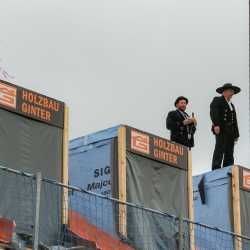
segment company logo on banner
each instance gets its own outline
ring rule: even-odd
[[[16,104],[17,88],[7,85],[1,82],[0,83],[0,104],[11,108],[16,109]]]
[[[45,123],[62,128],[64,127],[64,103],[49,97],[43,95],[33,91],[26,89],[4,81],[0,80],[0,107],[27,117],[44,122]]]
[[[148,135],[143,133],[132,130],[131,133],[131,148],[136,151],[138,151],[145,154],[149,154],[150,152],[150,139]]]
[[[243,171],[243,188],[246,189],[250,190],[250,171],[244,170]]]
[[[155,136],[151,134],[140,131],[127,126],[127,149],[132,152],[170,165],[175,166],[179,168],[186,169],[188,168],[188,161],[187,163],[188,156],[188,152],[187,148],[182,145],[174,143],[166,139]]]

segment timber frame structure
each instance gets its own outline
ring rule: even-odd
[[[68,158],[69,124],[69,109],[67,105],[63,102],[34,91],[30,90],[8,82],[4,81],[0,79],[0,109],[4,110],[23,117],[30,120],[34,120],[39,122],[61,130],[62,132],[62,141],[60,138],[60,148],[62,153],[61,157],[60,172],[60,176],[58,176],[58,181],[62,182],[63,184],[68,185]],[[64,188],[62,194],[62,216],[61,220],[63,224],[67,224],[68,220],[68,192],[66,188]]]
[[[241,218],[240,199],[240,174],[239,167],[237,166],[233,166],[232,171],[232,197],[233,217],[233,221],[234,233],[238,235],[241,235]],[[241,239],[236,237],[235,238],[234,240],[235,250],[241,250],[242,248]]]
[[[121,202],[127,202],[126,185],[126,153],[130,143],[128,143],[128,137],[127,133],[133,128],[126,126],[121,126],[118,130],[118,173],[119,191],[118,197]],[[192,221],[194,220],[193,192],[192,169],[192,155],[190,150],[187,150],[187,157],[186,162],[184,167],[187,171],[187,196],[188,194],[187,200],[188,202],[187,206],[188,210],[188,219]],[[127,236],[127,210],[126,206],[121,203],[119,206],[119,233],[122,235]],[[195,240],[194,227],[191,223],[189,227],[190,237],[190,249],[193,250],[195,249]],[[140,131],[139,133],[143,133],[148,134]],[[163,137],[162,140],[166,140]],[[134,129],[137,131],[139,130]]]

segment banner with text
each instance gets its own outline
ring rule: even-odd
[[[14,112],[27,117],[58,127],[63,128],[64,126],[64,103],[60,101],[54,99],[35,92],[15,85],[4,81],[0,80],[0,107],[9,111]]]
[[[188,148],[182,145],[172,142],[171,141],[151,134],[144,132],[138,130],[130,127],[126,127],[127,133],[126,131],[127,139],[127,150],[136,154],[142,155],[143,156],[172,166],[186,170],[188,169]]]

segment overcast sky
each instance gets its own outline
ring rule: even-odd
[[[196,136],[196,146],[193,152],[193,162],[194,174],[210,170],[214,139],[210,131],[209,104],[216,93],[214,89],[228,81],[238,84],[244,90],[232,100],[237,107],[241,137],[235,151],[236,163],[250,167],[249,146],[248,85],[248,0],[113,0],[14,0],[0,0],[1,5],[0,26],[0,77],[66,102],[70,108],[70,137],[73,138],[118,124],[125,124],[169,138],[169,133],[165,128],[165,119],[169,110],[174,109],[173,102],[178,95],[186,95],[190,100],[188,112],[197,114],[199,124]]]

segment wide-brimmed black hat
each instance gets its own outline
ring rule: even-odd
[[[183,96],[179,96],[176,100],[174,104],[175,104],[175,107],[177,105],[179,101],[184,100],[185,100],[188,105],[188,99],[187,98]]]
[[[239,87],[235,86],[234,85],[230,83],[227,83],[223,85],[223,86],[216,89],[216,92],[222,94],[224,90],[230,89],[234,90],[235,95],[236,94],[240,92],[241,90]]]

